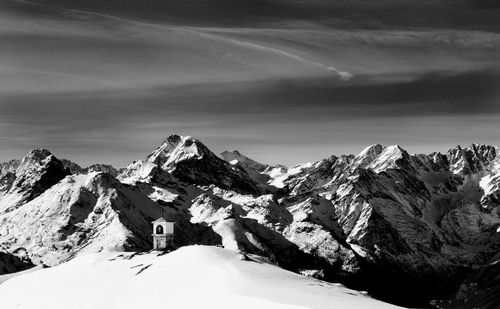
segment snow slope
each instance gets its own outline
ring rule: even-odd
[[[269,264],[259,262],[239,253],[215,247],[201,246],[187,246],[168,254],[156,252],[141,254],[109,252],[83,255],[59,266],[22,275],[11,279],[0,285],[0,298],[3,309],[18,308],[50,308],[54,309],[81,308],[97,309],[128,308],[276,308],[396,308],[396,307],[373,299],[359,292],[348,289],[339,284],[332,284],[298,275]],[[21,293],[30,296],[23,298]]]

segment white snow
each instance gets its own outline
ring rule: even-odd
[[[220,248],[203,246],[192,246],[181,248],[169,254],[161,255],[157,252],[142,254],[104,252],[91,254],[85,254],[59,266],[20,275],[0,284],[1,309],[20,308],[85,309],[142,308],[269,308],[395,308],[397,307],[373,299],[360,292],[348,289],[339,284],[333,284],[298,275],[269,264],[242,260],[241,254]]]
[[[500,173],[496,172],[492,172],[492,173],[487,174],[480,179],[478,184],[480,188],[484,191],[483,196],[487,196],[491,194],[493,194],[499,189],[500,185]]]
[[[397,145],[393,145],[389,146],[385,146],[380,154],[366,167],[371,169],[375,172],[378,173],[385,170],[396,167],[396,160],[400,159],[403,154],[403,150]]]
[[[124,173],[118,176],[118,178],[121,182],[129,184],[133,184],[137,182],[146,181],[150,175],[153,168],[156,167],[156,164],[146,161],[139,161],[134,162],[129,165]]]
[[[283,188],[285,185],[285,180],[292,176],[300,173],[306,169],[310,168],[314,166],[314,162],[309,162],[305,163],[299,164],[285,170],[283,167],[275,167],[267,171],[263,172],[263,174],[268,174],[271,178],[269,184],[278,188]]]
[[[44,267],[43,265],[39,265],[32,268],[26,270],[8,274],[0,275],[0,284],[1,284],[6,281],[15,277],[25,274],[43,269]]]
[[[148,196],[151,200],[155,201],[159,201],[160,200],[166,202],[173,202],[178,196],[178,194],[175,194],[163,188],[156,186],[152,186],[152,190],[153,188],[155,190],[150,194]]]

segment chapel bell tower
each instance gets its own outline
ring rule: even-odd
[[[153,226],[153,250],[161,250],[173,248],[174,230],[174,226],[175,222],[171,222],[162,217],[152,222]]]

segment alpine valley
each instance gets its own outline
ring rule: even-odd
[[[216,248],[204,251],[193,245],[219,246],[234,252],[244,260],[276,265],[284,269],[317,279],[310,282],[340,283],[351,289],[366,291],[373,298],[400,306],[452,308],[499,308],[500,302],[500,150],[492,146],[475,144],[451,149],[445,153],[410,154],[399,146],[371,145],[356,155],[333,155],[320,161],[289,167],[259,163],[236,151],[227,151],[217,155],[195,138],[172,135],[142,160],[135,161],[122,170],[102,163],[83,168],[44,149],[34,149],[21,159],[0,164],[0,275],[29,272],[0,284],[0,291],[24,277],[53,270],[76,269],[90,264],[96,273],[105,263],[88,260],[97,253],[112,255],[119,251],[143,253],[152,250],[151,222],[162,215],[175,222],[175,245],[179,249],[164,256],[164,263],[184,260],[182,253],[216,257],[239,265],[233,256]],[[158,261],[150,269],[161,268],[163,256],[138,258]],[[122,259],[128,260],[132,253],[123,253]],[[210,260],[210,265],[220,265],[218,260]]]

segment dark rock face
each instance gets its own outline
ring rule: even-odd
[[[44,166],[44,172],[40,174],[39,180],[33,183],[30,194],[27,200],[31,200],[35,198],[57,183],[69,174],[62,164],[63,163],[53,156]],[[21,181],[15,185],[19,185],[23,182]]]
[[[29,260],[21,258],[15,255],[5,252],[0,252],[0,275],[4,275],[21,271],[28,269],[34,266]]]
[[[495,259],[492,262],[473,270],[471,274],[463,281],[453,295],[443,300],[433,302],[437,307],[454,309],[465,308],[500,308],[500,261]]]
[[[189,160],[178,163],[172,174],[179,179],[186,182],[201,185],[209,185],[214,184],[225,189],[231,189],[237,192],[254,194],[258,194],[260,191],[256,183],[244,174],[239,171],[235,170],[222,161],[216,161],[206,157],[196,160]]]
[[[61,159],[61,161],[64,167],[72,174],[81,174],[85,173],[83,168],[79,165],[78,164],[67,159]]]

